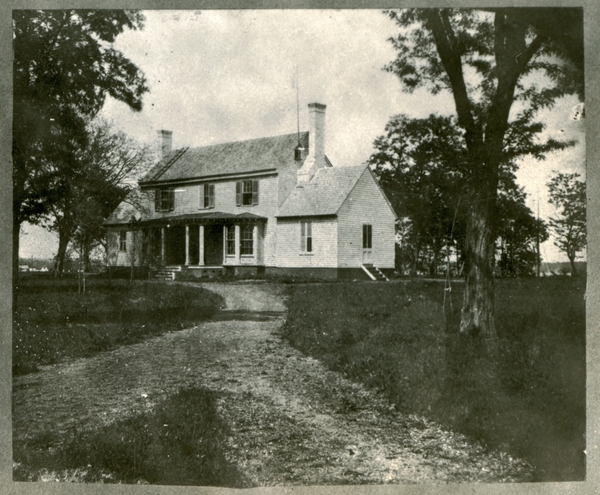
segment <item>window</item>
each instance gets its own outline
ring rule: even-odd
[[[214,208],[215,202],[214,184],[204,184],[199,186],[199,208],[201,209]]]
[[[127,252],[127,231],[124,231],[124,230],[119,232],[119,251],[123,252]]]
[[[236,206],[245,206],[258,205],[259,184],[259,180],[246,180],[244,181],[240,181],[236,183]]]
[[[231,256],[235,255],[235,227],[233,226],[229,226],[227,227],[226,250],[226,254]]]
[[[363,227],[363,249],[371,249],[372,247],[372,225],[368,224],[364,224]]]
[[[240,232],[240,255],[253,255],[253,225],[249,224],[241,225]]]
[[[301,244],[300,251],[309,253],[313,251],[312,240],[312,222],[308,221],[301,221]]]
[[[174,211],[174,189],[171,188],[167,189],[155,189],[155,211],[159,211],[163,212],[168,211]]]

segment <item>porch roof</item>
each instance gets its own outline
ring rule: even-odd
[[[228,223],[237,221],[250,222],[266,222],[268,218],[246,212],[238,214],[214,211],[202,213],[196,213],[149,219],[139,221],[136,225],[148,227],[175,224],[206,223]],[[129,225],[131,222],[124,222],[120,225]],[[113,223],[110,225],[117,225]]]

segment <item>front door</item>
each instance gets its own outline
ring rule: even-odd
[[[362,260],[363,264],[373,264],[372,233],[372,225],[368,224],[363,224],[363,233],[362,235],[363,239],[362,246],[363,244]]]
[[[185,262],[185,227],[181,225],[172,225],[166,228],[166,265],[183,265]]]
[[[223,264],[223,225],[206,225],[204,231],[204,248],[205,266],[219,266]]]

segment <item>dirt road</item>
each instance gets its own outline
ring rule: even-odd
[[[227,305],[213,321],[89,358],[45,368],[38,373],[14,378],[13,437],[20,439],[51,431],[64,432],[73,425],[100,426],[153,406],[159,400],[183,386],[203,386],[223,392],[218,410],[232,428],[227,444],[228,455],[254,485],[377,483],[406,483],[442,481],[515,481],[528,479],[529,467],[501,453],[486,453],[478,446],[421,418],[397,414],[385,399],[325,368],[317,361],[301,354],[279,338],[278,331],[285,320],[285,305],[281,287],[267,284],[228,284],[210,283],[202,286],[223,295]]]

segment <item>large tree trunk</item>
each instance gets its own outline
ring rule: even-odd
[[[70,241],[70,234],[63,229],[59,229],[59,244],[57,253],[56,257],[55,270],[55,274],[60,277],[63,273],[66,254],[68,245]]]
[[[466,287],[460,329],[462,335],[478,335],[491,343],[495,342],[493,265],[495,244],[494,209],[497,196],[498,168],[503,148],[503,141],[514,96],[515,88],[520,75],[526,70],[527,65],[542,43],[543,37],[538,35],[527,46],[528,24],[508,10],[496,12],[494,19],[494,54],[496,62],[497,87],[485,120],[485,128],[476,117],[463,74],[460,43],[455,41],[454,33],[446,11],[432,9],[426,13],[427,24],[433,35],[440,58],[450,82],[460,126],[465,129],[465,139],[471,164],[473,179],[470,185],[471,195],[467,225],[465,248]]]
[[[460,334],[467,336],[472,336],[492,339],[496,338],[496,332],[494,318],[494,256],[493,211],[489,204],[493,203],[493,199],[487,198],[480,201],[471,201],[468,218],[465,247],[465,270],[466,282],[463,305],[461,315]],[[486,203],[485,207],[480,203]]]
[[[576,269],[575,260],[575,252],[571,253],[569,251],[568,256],[570,263],[572,276],[574,277],[578,276],[577,267]]]

